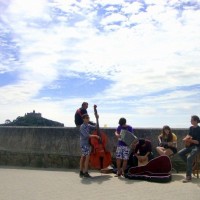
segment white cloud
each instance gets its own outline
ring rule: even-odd
[[[122,22],[126,20],[126,17],[124,15],[116,13],[114,13],[110,15],[105,18],[101,21],[101,24],[104,26],[108,24],[113,24],[117,22]]]
[[[129,14],[138,14],[140,10],[140,9],[144,8],[143,4],[142,3],[138,1],[139,2],[136,1],[132,3],[126,3],[122,9],[123,12],[124,10],[124,13]]]
[[[18,0],[9,1],[8,5],[1,15],[4,22],[10,26],[6,29],[12,32],[12,36],[19,50],[19,61],[10,61],[4,64],[0,63],[0,73],[10,70],[13,63],[20,73],[18,82],[0,88],[1,105],[14,109],[14,115],[20,108],[23,112],[30,112],[36,104],[38,112],[48,113],[49,118],[54,117],[58,119],[68,118],[66,125],[72,126],[74,111],[83,99],[72,99],[54,102],[52,103],[48,97],[37,103],[33,99],[43,88],[50,85],[61,76],[78,76],[77,72],[90,74],[89,79],[94,80],[96,75],[114,82],[100,94],[87,99],[93,103],[107,101],[112,102],[112,106],[122,99],[122,105],[118,104],[111,114],[105,111],[102,124],[109,124],[106,120],[113,118],[112,126],[117,121],[126,105],[126,98],[133,98],[138,96],[139,100],[132,101],[131,106],[137,106],[133,113],[127,110],[127,116],[132,118],[138,114],[142,120],[142,113],[146,115],[145,120],[160,110],[159,115],[166,107],[167,113],[180,113],[181,107],[186,111],[194,112],[197,105],[188,101],[186,96],[195,95],[195,91],[179,92],[175,90],[169,94],[163,94],[163,97],[147,97],[143,101],[143,96],[179,86],[186,86],[199,84],[197,77],[200,75],[199,66],[200,61],[199,57],[200,29],[200,12],[189,7],[185,10],[174,9],[171,1],[144,1],[149,4],[145,13],[139,10],[145,6],[140,2],[129,3],[122,1],[109,1],[110,6],[106,9],[109,15],[101,16],[97,12],[97,5],[106,6],[109,2],[98,0],[94,2],[89,0],[79,2],[58,0],[50,3],[44,0],[30,1],[23,2]],[[59,14],[63,11],[63,15],[54,16],[53,11],[46,6],[59,9]],[[68,110],[63,110],[62,106],[72,107]],[[121,10],[116,14],[116,10],[120,4]],[[51,109],[43,109],[47,104]],[[5,110],[0,121],[4,120]],[[180,4],[180,1],[174,1],[174,4]],[[20,102],[25,106],[16,106]],[[144,102],[149,104],[143,107]],[[181,96],[182,103],[179,102]],[[12,102],[12,106],[8,105]]]
[[[95,1],[98,5],[99,4],[103,6],[112,5],[123,5],[124,3],[124,1],[122,0],[109,0],[109,2],[107,2],[103,0],[97,0]]]
[[[47,1],[45,0],[29,0],[25,1],[17,0],[10,0],[10,4],[8,11],[8,13],[12,13],[12,15],[19,16],[21,17],[22,16],[26,18],[38,18],[39,15],[41,17],[45,11],[46,5],[47,5]]]

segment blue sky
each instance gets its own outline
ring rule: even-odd
[[[116,127],[120,117],[125,117],[128,123],[134,127],[161,127],[166,124],[174,128],[186,128],[190,126],[190,118],[192,114],[200,115],[200,7],[200,0],[136,0],[29,0],[25,1],[19,0],[0,0],[0,123],[4,123],[6,119],[12,120],[34,110],[41,113],[43,117],[64,123],[66,127],[74,127],[74,111],[86,100],[89,104],[88,112],[94,122],[93,105],[96,104],[100,116],[99,120],[100,126]]]

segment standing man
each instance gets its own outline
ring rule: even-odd
[[[116,152],[116,157],[117,171],[117,175],[119,178],[122,174],[123,177],[125,175],[125,171],[127,167],[127,162],[129,158],[129,155],[130,149],[126,144],[126,143],[121,140],[121,136],[120,134],[122,130],[127,130],[129,132],[133,133],[133,129],[132,126],[126,124],[126,119],[124,118],[120,118],[119,121],[119,125],[116,130],[115,132],[115,136],[118,138],[118,142]]]
[[[198,125],[198,124],[200,121],[199,117],[195,115],[194,114],[191,118],[191,123],[192,125],[189,130],[189,134],[182,140],[185,142],[185,148],[184,148],[178,152],[179,156],[186,162],[186,178],[182,181],[185,183],[190,182],[192,179],[192,166],[194,158],[200,151],[200,128]]]
[[[88,168],[90,156],[90,145],[89,140],[91,137],[96,138],[99,140],[101,138],[97,135],[94,135],[90,134],[93,129],[94,131],[97,127],[90,124],[89,123],[89,116],[88,114],[84,114],[83,116],[82,114],[83,123],[80,127],[80,144],[81,150],[80,167],[80,171],[79,175],[80,177],[84,177],[88,178],[91,177],[88,172]]]
[[[77,127],[81,127],[79,126],[84,123],[83,122],[82,116],[85,114],[87,114],[88,103],[87,102],[83,102],[81,108],[77,109],[76,113],[75,114],[75,123]]]

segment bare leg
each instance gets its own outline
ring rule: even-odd
[[[173,151],[170,149],[166,149],[165,154],[166,155],[168,156],[173,155]]]
[[[159,155],[164,155],[165,154],[164,149],[163,147],[156,147],[156,149]]]
[[[88,168],[90,155],[87,155],[85,160],[84,169],[85,167],[84,172],[88,172]]]
[[[125,169],[126,171],[127,165],[127,160],[123,160],[122,171],[123,176],[124,174]]]
[[[117,172],[119,176],[121,173],[121,164],[122,160],[121,159],[117,159]]]
[[[84,169],[84,165],[86,158],[85,156],[81,156],[80,161],[80,171],[82,171],[83,173]]]

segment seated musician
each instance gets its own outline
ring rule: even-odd
[[[119,125],[116,130],[115,134],[118,139],[118,142],[116,152],[116,156],[117,172],[117,176],[119,176],[124,175],[125,171],[127,168],[127,163],[129,156],[130,149],[126,144],[126,143],[121,140],[121,136],[120,134],[121,130],[126,130],[130,132],[133,132],[133,128],[129,125],[126,124],[126,119],[124,118],[120,118],[119,123]]]
[[[185,183],[192,181],[192,167],[193,161],[195,157],[200,151],[200,127],[198,124],[200,121],[199,117],[197,115],[193,115],[192,117],[191,115],[191,121],[190,121],[192,126],[189,128],[189,132],[188,135],[182,140],[184,141],[186,146],[177,153],[186,164],[186,178],[182,181]]]
[[[165,155],[169,156],[177,153],[177,136],[173,133],[172,132],[170,127],[166,125],[165,126],[164,125],[161,133],[158,137],[159,145],[156,149],[159,155]]]
[[[152,146],[151,141],[146,139],[140,138],[135,147],[135,148],[131,154],[129,158],[129,166],[131,167],[135,166],[139,166],[146,165],[152,158],[153,160]]]

